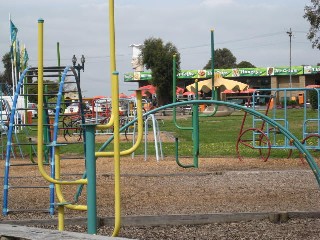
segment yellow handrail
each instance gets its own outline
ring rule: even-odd
[[[38,113],[39,111],[38,118],[38,132],[37,136],[38,138],[37,147],[38,163],[38,167],[41,174],[46,180],[52,183],[57,184],[86,184],[88,180],[84,179],[81,179],[73,181],[63,181],[57,180],[49,176],[46,172],[44,168],[43,161],[44,156],[43,153],[43,144],[44,146],[43,137],[43,26],[44,20],[39,18],[38,23]]]
[[[114,125],[114,112],[112,108],[111,113],[111,114],[109,122],[105,124],[101,125],[97,125],[96,128],[98,130],[104,130],[109,128]]]
[[[61,186],[61,184],[55,184],[55,188],[57,196],[58,199],[60,203],[58,206],[58,230],[60,231],[64,231],[65,207],[70,209],[77,210],[87,210],[87,206],[85,205],[78,205],[70,204],[66,203],[66,201],[62,193]],[[55,177],[58,179],[60,179],[61,174],[60,173],[61,169],[60,164],[60,150],[58,146],[56,146],[55,149]]]
[[[37,134],[38,140],[37,145],[38,165],[39,171],[44,178],[45,179],[50,182],[56,184],[57,195],[59,200],[62,205],[65,201],[61,191],[61,184],[69,184],[67,185],[76,184],[87,184],[87,179],[80,179],[73,181],[64,181],[58,180],[51,177],[47,174],[44,168],[43,161],[44,156],[43,153],[43,147],[44,143],[43,136],[43,26],[44,20],[39,18],[38,23],[38,113],[39,111],[38,118],[38,130]],[[60,178],[60,157],[59,148],[53,145],[55,152],[55,163],[57,166],[55,170],[58,179]],[[59,204],[58,211],[59,217],[58,215],[59,222],[58,226],[59,230],[64,230],[64,206]],[[70,208],[80,210],[86,210],[86,206],[82,205],[74,205],[66,204]]]
[[[143,136],[143,123],[142,104],[142,97],[141,90],[137,90],[139,91],[136,91],[137,101],[137,115],[138,129],[137,140],[133,146],[129,149],[121,151],[120,154],[121,156],[130,154],[136,150],[139,146],[142,140]],[[97,157],[109,157],[114,155],[114,152],[96,152],[95,155]]]
[[[58,179],[60,179],[61,174],[60,173],[60,152],[59,147],[55,147],[55,177]],[[57,197],[60,203],[65,203],[66,201],[63,195],[61,188],[61,184],[57,184],[55,185]],[[87,210],[87,205],[79,205],[69,204],[65,204],[65,207],[75,210]]]

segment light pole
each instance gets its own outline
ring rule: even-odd
[[[292,36],[292,31],[290,27],[290,30],[286,32],[289,36],[290,40],[290,58],[289,62],[290,66],[289,72],[290,71],[289,75],[290,87],[291,89],[292,87],[292,71],[291,56],[291,44],[292,40],[291,42]]]
[[[75,55],[73,55],[72,59],[73,67],[77,70],[79,83],[80,86],[80,70],[82,69],[84,72],[84,67],[85,59],[84,55],[82,55],[81,60],[81,64],[82,64],[81,66],[79,62],[78,65],[76,65],[77,61],[77,59]]]

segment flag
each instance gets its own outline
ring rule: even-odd
[[[18,72],[20,72],[20,45],[18,40],[17,44],[17,48],[15,53],[16,55],[16,62],[15,62],[17,69]]]
[[[17,34],[18,30],[11,20],[10,21],[10,33],[11,35],[10,36],[12,46],[15,41],[17,36]]]
[[[17,60],[16,59],[16,49],[17,45],[16,40],[12,43],[10,50],[11,54],[11,58],[13,62],[14,67],[15,65]]]
[[[24,57],[25,51],[25,47],[24,44],[21,48],[20,53],[20,60],[19,58],[21,70],[22,71],[25,69],[24,64]]]
[[[23,65],[25,69],[28,65],[28,59],[29,61],[28,53],[25,47],[24,54],[23,61],[24,59],[23,64]]]
[[[25,70],[26,69],[28,60],[29,60],[27,51],[25,45],[23,45],[20,52],[20,65],[21,71]]]

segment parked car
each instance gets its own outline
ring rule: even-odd
[[[79,105],[80,107],[80,103],[72,103],[66,108],[64,113],[67,114],[75,114],[80,112]],[[90,113],[91,111],[89,104],[85,103],[83,103],[84,111],[84,113]]]
[[[6,130],[9,124],[11,112],[11,107],[9,102],[5,99],[0,99],[0,132]],[[15,123],[20,124],[21,124],[22,120],[21,115],[19,112],[20,111],[16,111],[15,119]]]
[[[3,99],[1,99],[0,114],[0,122],[4,122],[5,123],[9,121],[11,112],[11,108],[7,100]]]

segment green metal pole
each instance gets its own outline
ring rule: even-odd
[[[176,78],[177,80],[176,71],[176,56],[174,53],[173,58],[173,90],[172,88],[173,94],[173,103],[177,102],[176,101]],[[175,107],[173,108],[174,120],[176,117],[176,108]]]
[[[194,163],[194,167],[197,168],[198,168],[198,164],[199,146],[199,104],[193,104],[192,107],[193,112],[192,119],[192,123],[193,129],[192,133],[193,141],[193,149]],[[196,92],[196,100],[198,100],[198,82],[197,78],[195,82]]]
[[[218,100],[218,95],[217,91],[214,86],[214,30],[211,30],[211,68],[212,74],[211,78],[212,82],[212,89],[211,100]],[[218,109],[218,106],[216,106],[213,111],[212,113],[208,114],[200,114],[201,117],[210,117],[215,115]]]
[[[216,91],[214,87],[214,30],[211,30],[211,64],[212,76],[211,80],[212,78],[212,98],[213,100],[216,95],[217,97]]]
[[[86,145],[86,152],[85,156],[86,160],[86,169],[88,182],[87,185],[87,230],[88,234],[97,234],[97,217],[96,194],[96,170],[95,147],[95,128],[96,124],[86,124],[84,125],[87,144]]]
[[[47,124],[44,129],[45,129],[44,133],[44,141],[45,143],[44,148],[45,156],[44,154],[45,162],[45,163],[49,163],[49,151],[50,147],[46,146],[49,144],[49,134],[50,129],[48,115],[47,117],[47,113],[44,109],[43,111],[43,119],[45,119],[45,121],[43,122],[47,123]],[[48,86],[46,85],[45,84],[44,89],[45,94],[47,94],[48,90]],[[45,105],[47,105],[48,97],[49,96],[45,96],[45,102],[44,100]]]

